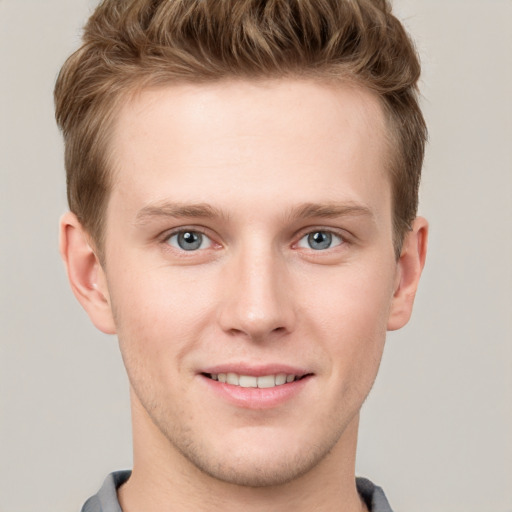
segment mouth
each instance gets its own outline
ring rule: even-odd
[[[245,388],[255,388],[266,389],[284,386],[303,379],[311,375],[312,374],[305,374],[301,375],[281,373],[257,376],[251,375],[244,375],[231,372],[226,373],[202,373],[202,375],[209,379],[234,386]]]

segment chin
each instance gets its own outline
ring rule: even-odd
[[[208,440],[203,437],[200,443],[197,436],[194,443],[182,431],[181,436],[167,435],[167,439],[179,453],[204,475],[232,485],[255,488],[281,486],[299,478],[321,464],[336,445],[340,437],[339,432],[331,432],[322,439],[307,432],[297,433],[291,436],[289,432],[270,432],[265,428],[261,429],[257,427],[238,431],[238,435],[226,436],[222,439],[211,438]]]
[[[326,457],[330,450],[314,452],[310,448],[302,450],[298,453],[271,453],[265,452],[251,453],[248,449],[239,454],[231,452],[221,457],[189,450],[188,453],[182,453],[192,464],[204,474],[215,479],[232,485],[256,488],[278,486],[286,484],[302,476],[317,465]]]

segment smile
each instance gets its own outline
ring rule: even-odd
[[[229,373],[205,374],[210,379],[231,385],[247,388],[271,388],[293,382],[301,379],[305,376],[281,373],[261,376],[241,375],[230,372]]]

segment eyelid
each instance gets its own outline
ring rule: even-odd
[[[172,247],[177,250],[183,250],[187,252],[194,252],[202,250],[208,249],[212,246],[213,242],[208,236],[201,233],[190,230],[186,230],[186,231],[174,233],[169,236],[166,241]],[[196,235],[200,242],[199,247],[192,249],[188,250],[180,246],[179,239],[180,235],[184,234],[184,233]],[[176,238],[176,241],[173,240]]]
[[[311,250],[317,252],[323,252],[332,250],[344,244],[345,240],[338,234],[331,231],[323,230],[314,230],[308,233],[307,233],[299,239],[296,245],[298,247],[301,249]],[[310,242],[309,237],[316,233],[322,233],[330,235],[330,244],[328,247],[315,249],[315,248],[310,246]]]
[[[161,243],[170,248],[177,251],[186,253],[187,252],[191,253],[206,250],[216,246],[220,248],[221,244],[215,240],[215,236],[212,235],[211,231],[207,229],[200,226],[185,225],[173,228],[165,231],[159,237]],[[174,247],[168,242],[170,238],[184,232],[191,232],[200,234],[205,237],[210,241],[210,246],[203,249],[199,249],[195,251],[186,251],[182,249]]]
[[[296,241],[294,242],[293,246],[297,247],[299,242],[309,235],[313,233],[320,232],[328,233],[341,239],[342,243],[335,246],[332,248],[350,243],[351,239],[351,235],[345,230],[340,228],[336,228],[323,226],[309,226],[306,228],[302,228],[294,237]]]

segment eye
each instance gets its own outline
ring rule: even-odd
[[[212,241],[207,236],[200,232],[191,230],[184,230],[175,233],[168,237],[166,241],[171,246],[184,251],[196,251],[202,249],[206,249],[212,247]]]
[[[319,230],[311,232],[304,236],[300,239],[297,245],[302,248],[312,249],[318,251],[329,249],[333,247],[341,245],[343,243],[343,239],[339,236],[331,232]]]

